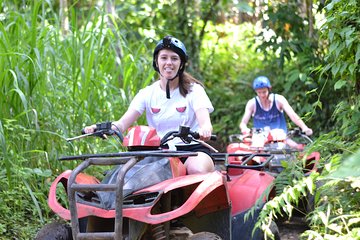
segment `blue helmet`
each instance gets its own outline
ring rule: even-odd
[[[253,86],[252,84],[254,90],[261,88],[271,88],[271,84],[269,79],[267,77],[263,76],[258,76],[260,77],[255,78],[253,82]]]
[[[155,48],[153,55],[153,66],[155,70],[155,71],[159,72],[159,70],[156,64],[156,62],[157,56],[160,50],[165,49],[169,49],[173,51],[179,55],[182,63],[181,64],[179,71],[179,73],[182,73],[185,69],[185,63],[186,63],[188,59],[188,54],[187,56],[185,45],[179,40],[171,36],[166,36],[158,42]]]

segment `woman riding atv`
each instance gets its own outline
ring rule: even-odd
[[[200,134],[200,139],[205,141],[210,139],[212,132],[212,126],[209,113],[211,113],[214,109],[200,81],[199,81],[184,71],[188,57],[184,44],[179,40],[171,36],[167,36],[157,43],[153,55],[153,67],[159,74],[159,80],[139,91],[131,103],[127,111],[118,121],[114,121],[112,128],[124,133],[145,111],[148,125],[156,130],[161,139],[167,132],[177,130],[181,124],[189,127]],[[184,162],[188,174],[203,173],[214,171],[214,164],[209,149],[200,144],[185,144],[180,140],[167,143],[170,149],[176,148],[177,150],[198,152],[198,156],[188,157]],[[96,129],[96,125],[91,125],[84,128],[85,133],[93,133]]]

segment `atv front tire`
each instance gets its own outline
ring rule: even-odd
[[[47,224],[43,227],[40,229],[35,238],[35,240],[73,240],[72,234],[71,232],[71,228],[68,224],[64,223],[56,222],[52,222],[54,223]]]

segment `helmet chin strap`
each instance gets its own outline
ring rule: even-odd
[[[176,76],[170,79],[167,79],[166,90],[166,95],[167,99],[170,99],[170,86],[169,85],[170,81],[174,80],[179,74],[178,73],[175,75]]]
[[[177,77],[179,76],[179,69],[177,73],[173,78],[167,79],[166,90],[166,95],[167,99],[170,99],[170,88],[169,84],[171,80],[172,81]],[[161,73],[160,74],[162,77]]]
[[[179,72],[180,74],[180,70],[182,66],[181,65],[177,72],[175,76],[173,78],[167,79],[166,90],[166,95],[167,99],[170,99],[170,89],[169,82],[174,80],[174,79],[180,75]],[[164,77],[163,76],[160,72],[159,70],[158,72],[160,75],[160,76]]]

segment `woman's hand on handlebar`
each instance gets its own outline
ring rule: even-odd
[[[206,141],[210,140],[210,139],[212,136],[212,127],[210,126],[204,126],[199,129],[200,140]]]
[[[94,133],[95,132],[97,127],[96,127],[95,123],[94,125],[87,126],[83,129],[83,133],[85,134]]]

